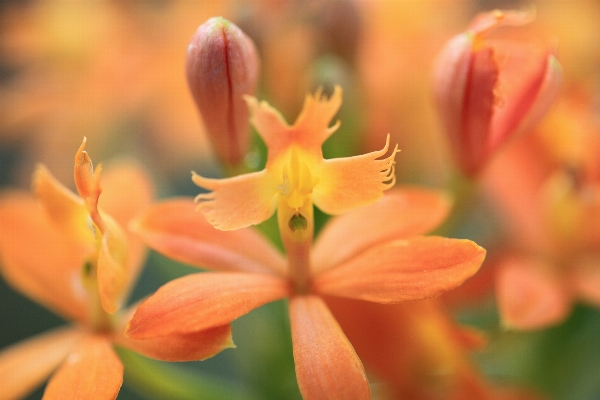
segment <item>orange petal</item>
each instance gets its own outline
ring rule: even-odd
[[[268,149],[268,157],[267,166],[288,148],[290,144],[295,143],[307,150],[312,150],[321,153],[321,146],[325,141],[338,127],[340,123],[328,128],[329,123],[340,108],[342,101],[342,90],[340,86],[335,86],[332,96],[327,99],[322,94],[322,89],[317,90],[315,94],[306,96],[303,109],[291,128],[275,109],[263,101],[259,103],[256,99],[248,96],[246,100],[251,114],[251,121],[265,142]]]
[[[496,108],[492,119],[490,135],[488,142],[488,148],[491,152],[506,141],[512,134],[517,133],[535,125],[544,115],[556,97],[560,86],[562,73],[560,65],[556,59],[548,50],[525,44],[500,42],[493,45],[503,61],[502,68],[500,72],[500,84],[496,94],[501,101],[502,106]]]
[[[104,336],[90,335],[70,354],[49,382],[44,393],[44,400],[85,399],[116,399],[123,380],[123,365],[113,350],[110,342]]]
[[[571,300],[570,295],[562,288],[561,278],[553,274],[551,266],[531,259],[511,258],[498,267],[498,272],[495,289],[502,321],[507,328],[521,329],[525,330],[543,328],[563,321],[569,313]]]
[[[75,156],[74,173],[74,179],[79,194],[83,199],[92,220],[101,232],[104,232],[104,224],[98,212],[98,203],[99,197],[102,192],[100,185],[100,177],[102,169],[100,165],[94,172],[92,162],[86,151],[84,151],[86,142],[85,136],[83,141]]]
[[[374,247],[337,267],[328,270],[314,278],[313,289],[320,293],[383,303],[394,303],[433,297],[458,286],[478,270],[485,257],[485,250],[469,240],[450,239],[438,237],[415,237],[410,239],[389,241]]]
[[[289,292],[288,283],[282,279],[267,275],[243,273],[216,273],[211,272],[190,275],[174,280],[162,286],[158,291],[139,306],[129,324],[126,334],[132,339],[146,339],[166,336],[173,334],[191,333],[227,324],[233,320],[264,304],[286,297]]]
[[[3,275],[9,283],[26,295],[66,317],[84,322],[87,318],[87,305],[88,295],[81,281],[81,271],[93,247],[83,246],[81,241],[69,236],[65,236],[54,224],[49,221],[46,214],[31,196],[16,192],[4,194],[0,199],[0,267]]]
[[[388,157],[381,159],[388,151],[389,145],[389,134],[385,146],[382,150],[358,156],[326,160],[319,164],[318,170],[313,173],[319,180],[313,191],[313,200],[315,205],[327,214],[341,214],[354,208],[371,204],[382,197],[384,191],[392,187],[395,183],[394,164],[394,157],[398,151],[397,145]]]
[[[326,98],[323,94],[323,89],[319,88],[314,95],[307,95],[301,112],[294,123],[294,127],[295,142],[308,149],[320,149],[322,145],[339,126],[339,122],[335,124],[330,128],[328,125],[340,108],[342,103],[342,88],[337,84],[330,98]]]
[[[276,207],[277,182],[264,170],[259,172],[251,173],[224,179],[208,179],[193,173],[192,179],[195,184],[212,192],[197,195],[196,200],[199,204],[198,208],[202,211],[208,221],[219,230],[234,230],[261,223],[273,215]]]
[[[572,270],[572,276],[574,288],[582,299],[600,308],[600,257],[597,255],[592,257],[586,257],[578,261]]]
[[[114,219],[120,227],[126,227],[131,220],[136,215],[150,203],[154,195],[154,188],[150,178],[141,165],[129,160],[123,160],[109,165],[103,171],[102,179],[104,190],[99,200],[99,207]],[[146,249],[141,240],[133,232],[126,231],[127,241],[127,256],[129,284],[136,281],[146,255]],[[129,293],[129,287],[125,287],[124,292]]]
[[[89,214],[82,199],[77,196],[68,189],[57,180],[44,165],[39,164],[36,168],[33,177],[32,188],[36,197],[44,208],[47,213],[48,218],[62,230],[64,235],[69,235],[79,239],[84,243],[89,243],[92,247],[95,242],[95,237],[94,232],[89,225]]]
[[[150,207],[130,226],[143,240],[151,248],[169,257],[181,262],[204,268],[227,271],[256,272],[283,276],[285,272],[285,261],[282,255],[256,230],[249,228],[226,232],[218,230],[208,223],[202,214],[195,211],[196,207],[191,199],[181,199],[170,200],[155,204]]]
[[[367,249],[372,246],[387,240],[403,238],[422,234],[434,228],[445,219],[450,209],[451,204],[447,196],[438,191],[406,187],[401,189],[390,189],[382,199],[371,205],[354,210],[330,220],[321,232],[315,243],[312,264],[314,273],[318,273],[342,262]]]
[[[2,350],[0,354],[0,380],[2,387],[0,398],[5,399],[11,399],[23,397],[46,379],[57,367],[82,337],[82,331],[72,327],[57,329],[18,343]]]
[[[132,281],[134,275],[129,269],[127,241],[125,235],[119,226],[109,216],[105,215],[103,221],[105,225],[105,229],[102,237],[97,264],[97,270],[98,288],[103,309],[109,313],[113,313],[119,308],[124,296]]]
[[[294,357],[297,380],[302,395],[305,400],[330,399],[370,399],[370,389],[363,366],[350,343],[322,300],[316,296],[296,296],[291,298],[289,306]]]
[[[148,357],[166,361],[188,361],[203,360],[212,357],[226,348],[234,348],[231,332],[231,326],[228,324],[201,331],[183,334],[174,334],[164,337],[142,340],[134,340],[129,338],[124,335],[126,324],[136,309],[133,307],[127,312],[125,317],[119,319],[120,322],[115,334],[114,339],[117,344],[131,349]]]

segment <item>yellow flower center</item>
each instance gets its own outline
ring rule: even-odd
[[[302,209],[306,202],[310,197],[314,188],[318,182],[318,178],[313,175],[309,166],[312,163],[309,156],[301,149],[296,146],[291,146],[283,158],[282,176],[283,182],[275,187],[280,191],[280,195],[286,198],[287,205],[294,210]]]

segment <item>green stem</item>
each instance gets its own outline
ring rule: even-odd
[[[479,187],[477,179],[466,176],[456,172],[450,180],[449,191],[453,199],[453,205],[450,213],[448,217],[432,234],[447,237],[452,235],[465,220],[466,216],[470,213],[477,200],[479,192]]]
[[[180,365],[149,359],[129,350],[118,347],[117,351],[124,365],[124,376],[125,382],[138,392],[150,399],[193,400],[209,400],[222,399],[245,400],[259,400],[256,395],[237,388],[230,382],[224,379],[206,375],[198,371],[188,371]]]

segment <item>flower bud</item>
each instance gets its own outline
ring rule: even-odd
[[[466,32],[456,36],[448,42],[439,55],[434,70],[435,95],[443,126],[449,138],[450,145],[459,167],[466,174],[475,175],[482,169],[493,154],[512,136],[531,127],[540,120],[556,96],[561,79],[561,67],[550,49],[536,46],[530,41],[507,40],[503,41],[488,40],[489,33],[501,25],[523,25],[533,20],[533,14],[521,12],[503,12],[496,10],[476,17]]]
[[[260,62],[254,43],[234,24],[221,17],[215,17],[208,20],[197,29],[188,46],[186,64],[186,74],[189,87],[198,107],[208,134],[216,152],[221,161],[230,165],[240,164],[248,150],[250,134],[249,111],[243,98],[244,94],[254,95],[256,88]]]

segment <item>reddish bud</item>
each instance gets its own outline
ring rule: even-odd
[[[440,115],[458,165],[465,174],[474,175],[480,171],[492,155],[514,134],[528,129],[540,120],[556,96],[561,79],[561,67],[550,49],[537,46],[530,42],[486,40],[491,31],[502,25],[522,25],[530,22],[534,17],[530,13],[518,12],[502,12],[498,10],[476,16],[466,32],[456,36],[448,42],[439,55],[434,70],[435,95]]]
[[[226,164],[235,165],[242,161],[248,149],[250,136],[249,111],[243,98],[244,94],[255,94],[260,62],[254,43],[234,24],[221,17],[215,17],[208,20],[197,29],[188,46],[186,64],[186,73],[189,86],[200,112],[210,139],[219,158]]]

